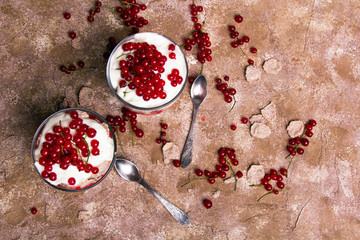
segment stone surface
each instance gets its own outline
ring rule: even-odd
[[[188,213],[192,226],[184,227],[178,224],[161,204],[139,184],[125,181],[113,169],[103,182],[84,192],[72,193],[57,190],[45,183],[37,174],[31,160],[31,142],[36,129],[46,117],[66,105],[90,108],[104,116],[120,114],[121,104],[111,93],[106,80],[104,53],[107,49],[108,37],[113,36],[119,41],[129,33],[110,9],[102,8],[91,27],[86,20],[89,9],[94,6],[94,1],[66,0],[9,0],[0,2],[0,54],[1,64],[0,113],[1,140],[0,149],[0,232],[3,239],[193,239],[360,239],[360,187],[360,98],[360,17],[359,1],[316,0],[292,1],[280,0],[194,1],[205,8],[199,15],[199,23],[205,21],[204,31],[208,32],[211,40],[212,61],[205,63],[203,73],[207,79],[209,95],[199,110],[194,135],[193,163],[186,169],[172,167],[172,163],[164,164],[161,148],[154,140],[159,137],[161,119],[169,124],[165,138],[182,148],[190,126],[192,107],[188,86],[175,104],[164,113],[151,116],[138,116],[138,126],[144,129],[144,138],[135,138],[133,147],[129,132],[118,135],[124,154],[118,145],[117,155],[135,161],[145,180],[164,197]],[[318,121],[304,155],[294,157],[285,183],[287,190],[276,195],[272,194],[257,202],[258,198],[266,192],[263,188],[251,188],[244,177],[238,181],[238,190],[234,192],[234,184],[225,184],[219,180],[212,185],[203,180],[180,187],[194,177],[195,168],[214,170],[219,147],[235,148],[239,165],[233,169],[245,171],[250,165],[260,164],[267,173],[271,168],[277,169],[288,166],[286,146],[289,137],[286,130],[287,124],[294,118],[306,123],[310,118]],[[149,1],[138,1],[147,5],[147,10],[139,14],[150,21],[141,31],[152,31],[166,35],[179,44],[194,31],[189,10],[190,1],[163,0]],[[269,102],[276,103],[277,121],[269,138],[260,139],[249,136],[249,124],[237,124],[237,131],[231,131],[229,126],[260,111]],[[248,35],[252,41],[240,46],[261,72],[261,79],[250,83],[245,78],[247,59],[239,48],[231,48],[227,26],[234,23],[234,14],[241,14],[245,20],[237,28],[241,36]],[[237,90],[236,104],[229,114],[230,104],[225,103],[223,94],[215,88],[215,77],[230,76],[229,85]],[[60,65],[75,63],[82,59],[88,67],[96,68],[65,74],[58,70]],[[197,49],[186,53],[190,75],[195,76],[201,72],[201,65],[196,61]],[[280,72],[272,74],[263,69],[261,63],[274,57],[283,65]],[[213,208],[205,209],[201,204],[205,197],[213,201]],[[113,7],[120,5],[118,1],[104,0],[102,5]],[[75,31],[79,37],[72,41],[68,37],[68,31]],[[68,10],[73,16],[66,21],[61,14]],[[217,199],[210,195],[216,188],[222,192]],[[248,52],[252,45],[258,49],[256,55]],[[29,212],[34,206],[39,210],[35,216]]]

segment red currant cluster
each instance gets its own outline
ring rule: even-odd
[[[167,124],[162,121],[160,124],[161,129],[159,138],[156,139],[156,143],[160,144],[163,143],[161,144],[166,144],[167,142],[167,140],[163,138],[166,136],[166,132],[164,131],[168,128],[168,124]]]
[[[285,186],[285,184],[283,182],[283,175],[284,177],[287,175],[287,171],[285,168],[281,168],[279,171],[279,172],[274,169],[272,169],[271,168],[270,173],[265,174],[263,179],[261,180],[261,184],[259,185],[254,185],[257,186],[264,186],[264,188],[270,193],[265,194],[258,199],[259,202],[263,197],[264,197],[268,195],[274,193],[276,196],[279,192],[279,190],[274,187],[270,184],[271,180],[276,181],[276,185],[281,191]],[[271,192],[269,191],[274,190]]]
[[[226,82],[230,80],[228,76],[225,76],[224,79],[225,83],[224,81],[223,83],[221,78],[216,78],[215,80],[217,84],[216,83],[216,88],[217,90],[222,92],[223,93],[225,102],[230,103],[234,100],[234,103],[229,112],[231,111],[234,106],[236,101],[235,102],[236,89],[232,88],[229,88],[227,83]]]
[[[234,25],[230,25],[229,24],[228,29],[230,33],[230,38],[235,39],[235,41],[231,42],[231,46],[234,48],[236,48],[240,46],[249,42],[250,40],[250,38],[249,37],[245,35],[240,38],[239,37],[239,33],[240,32],[236,31],[236,27]],[[235,22],[240,23],[242,23],[243,19],[243,17],[239,15],[236,15],[234,18]],[[248,59],[248,63],[251,65],[255,64],[254,63],[254,61],[247,56],[244,51],[240,48],[243,53]],[[251,47],[250,50],[251,53],[255,54],[257,51],[258,50],[254,47]]]
[[[77,70],[76,66],[73,64],[71,64],[67,67],[63,65],[62,65],[59,67],[60,71],[65,73],[68,74]],[[77,62],[78,67],[81,69],[83,69],[85,65],[85,63],[81,60]]]
[[[309,121],[306,125],[304,131],[301,136],[289,139],[289,144],[287,147],[288,152],[289,150],[289,156],[294,156],[297,154],[295,153],[302,154],[304,153],[304,149],[301,146],[301,145],[306,147],[307,146],[309,145],[309,140],[306,138],[304,137],[306,136],[310,138],[313,136],[313,132],[311,131],[316,125],[316,121],[314,120],[309,120]]]
[[[94,16],[98,13],[100,13],[101,9],[99,8],[102,6],[102,2],[101,1],[97,1],[94,3],[94,7],[89,10],[89,14],[87,18],[87,21],[91,23],[95,20]]]
[[[200,6],[196,6],[195,4],[191,4],[190,7],[190,12],[192,16],[192,20],[194,23],[194,27],[195,31],[191,34],[193,38],[185,38],[184,41],[184,50],[189,51],[193,48],[191,47],[197,44],[198,50],[197,60],[201,63],[203,64],[207,61],[211,61],[212,59],[211,54],[212,52],[210,48],[211,44],[209,35],[205,32],[202,29],[202,25],[198,22],[198,18],[197,16],[198,12],[202,12],[204,7]]]
[[[195,173],[199,178],[193,179],[186,183],[182,185],[182,187],[192,182],[200,180],[207,180],[211,184],[215,184],[216,178],[220,178],[224,180],[231,179],[229,178],[234,177],[235,181],[234,191],[236,190],[238,178],[239,179],[243,177],[243,173],[240,171],[236,171],[232,168],[239,164],[239,162],[236,158],[235,150],[230,148],[223,147],[219,149],[218,154],[218,164],[215,165],[215,170],[213,171],[197,169],[196,168]],[[206,199],[202,202],[205,208],[211,208],[212,204],[211,200]],[[174,160],[173,162],[174,166],[180,166],[180,160]],[[231,173],[229,177],[226,172],[230,170]],[[204,174],[205,178],[201,178]]]
[[[140,28],[148,24],[148,20],[144,19],[143,17],[139,17],[138,14],[141,11],[145,11],[146,9],[146,5],[136,3],[136,0],[124,0],[120,2],[122,3],[123,7],[119,6],[115,8],[116,13],[120,14],[120,18],[123,20],[123,24],[128,27],[132,27],[132,32],[134,33],[138,33]]]
[[[227,177],[227,173],[230,169],[232,173],[228,178],[234,177],[237,183],[237,179],[242,177],[243,175],[241,171],[234,172],[233,166],[238,166],[239,162],[236,158],[235,150],[230,148],[221,148],[218,152],[218,164],[215,165],[215,170],[213,171],[197,169],[195,170],[195,174],[200,177],[204,175],[207,178],[196,178],[185,184],[183,186],[191,182],[202,179],[207,179],[207,180],[210,184],[214,184],[216,178],[221,177],[219,178],[224,179]],[[236,189],[236,182],[235,184],[235,191]]]
[[[69,164],[76,166],[79,171],[91,172],[95,174],[99,172],[99,169],[87,163],[87,162],[91,153],[93,156],[99,155],[100,152],[98,148],[99,144],[98,140],[92,139],[89,145],[85,138],[94,138],[96,135],[96,130],[83,123],[83,119],[79,117],[78,111],[72,111],[69,115],[73,118],[68,127],[62,127],[60,124],[53,127],[52,131],[45,134],[45,141],[40,152],[41,156],[39,160],[39,164],[45,167],[44,171],[40,174],[44,178],[50,178],[48,179],[54,182],[57,178],[56,172],[52,172],[54,164],[59,164],[61,169],[66,170],[69,166]],[[75,178],[69,178],[69,185],[75,185]],[[74,134],[69,133],[71,129],[76,130]],[[87,160],[82,159],[87,157]]]
[[[287,147],[288,152],[289,150],[289,154],[286,158],[290,157],[291,155],[291,159],[288,166],[287,170],[289,169],[293,159],[294,158],[296,154],[300,154],[300,155],[304,153],[304,149],[301,146],[301,145],[306,147],[307,146],[309,145],[309,140],[306,138],[304,137],[306,136],[310,138],[313,136],[313,132],[311,131],[316,125],[317,124],[315,120],[309,120],[309,122],[307,123],[303,132],[300,136],[293,138],[289,139],[289,144]]]
[[[137,119],[137,114],[134,112],[126,108],[122,108],[121,113],[122,111],[122,117],[119,115],[113,116],[109,115],[106,119],[111,126],[113,131],[116,133],[118,129],[122,133],[126,132],[126,125],[130,126],[129,127],[129,130],[132,136],[132,145],[134,145],[133,138],[134,135],[139,138],[142,138],[144,134],[143,130],[139,128],[136,126],[137,122],[136,117]]]
[[[135,90],[137,96],[142,97],[146,101],[158,98],[165,99],[167,96],[163,88],[166,82],[161,78],[161,74],[165,71],[164,67],[167,57],[157,50],[156,47],[145,42],[140,43],[128,42],[123,45],[122,48],[124,52],[121,56],[126,54],[126,60],[120,60],[119,63],[122,79],[119,84],[121,88],[126,87],[131,90]],[[183,81],[182,77],[179,74],[178,69],[173,69],[172,74],[169,75],[168,78],[172,86],[175,86]]]

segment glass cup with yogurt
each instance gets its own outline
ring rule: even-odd
[[[136,113],[147,114],[157,114],[169,108],[179,97],[183,91],[187,82],[188,70],[187,62],[184,54],[179,46],[165,36],[155,33],[147,32],[132,35],[122,40],[114,49],[111,54],[107,63],[106,75],[109,86],[114,95],[128,108]]]
[[[104,179],[110,171],[115,161],[116,149],[116,139],[113,130],[103,117],[97,113],[83,108],[68,108],[59,111],[51,115],[40,125],[35,134],[32,143],[32,157],[35,168],[39,175],[50,185],[58,189],[68,191],[79,191],[87,189],[96,185]]]

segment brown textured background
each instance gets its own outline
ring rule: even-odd
[[[210,34],[214,61],[205,64],[204,74],[209,81],[209,96],[200,109],[196,129],[193,164],[186,170],[162,162],[161,146],[154,142],[159,133],[159,122],[164,115],[140,116],[138,126],[144,128],[145,136],[137,140],[132,148],[129,133],[120,135],[127,154],[117,153],[136,162],[148,183],[171,202],[188,212],[192,224],[188,227],[180,226],[155,199],[139,185],[122,180],[114,171],[99,185],[85,192],[69,193],[58,191],[45,184],[35,171],[30,155],[30,144],[36,129],[46,117],[60,108],[65,97],[71,105],[92,109],[103,115],[120,113],[120,105],[107,87],[105,76],[106,63],[102,55],[106,48],[108,37],[113,36],[120,41],[127,33],[113,13],[103,8],[88,32],[87,13],[95,1],[75,1],[10,0],[0,2],[0,57],[1,61],[0,118],[1,134],[0,156],[0,233],[2,239],[336,239],[360,239],[359,177],[360,113],[359,109],[360,41],[360,4],[357,0],[269,1],[252,0],[238,1],[195,1],[205,7],[200,19],[206,21],[205,30]],[[183,188],[179,187],[193,176],[193,169],[197,167],[214,169],[217,149],[226,146],[235,148],[240,163],[237,168],[245,173],[251,163],[262,164],[266,170],[287,166],[285,147],[288,139],[286,127],[289,121],[296,119],[306,121],[312,118],[317,119],[318,125],[304,155],[296,158],[290,170],[290,178],[285,181],[288,190],[276,196],[272,195],[257,204],[256,199],[264,193],[265,189],[250,189],[246,177],[240,180],[238,191],[234,192],[232,184],[198,182]],[[142,14],[150,23],[140,31],[152,31],[164,34],[180,44],[192,31],[189,10],[190,1],[147,1],[147,10]],[[283,68],[276,76],[263,72],[261,80],[250,84],[243,78],[246,61],[239,49],[230,48],[227,25],[233,23],[233,15],[240,13],[244,18],[244,23],[236,26],[240,33],[251,37],[250,45],[259,48],[254,61],[259,68],[266,59],[275,58],[281,61]],[[165,115],[165,120],[169,125],[166,138],[182,148],[189,127],[192,107],[187,88],[181,98]],[[249,125],[240,125],[240,117],[259,113],[271,100],[277,107],[277,118],[270,125],[273,133],[266,139],[254,139],[249,134]],[[230,75],[230,85],[236,88],[238,102],[231,113],[227,113],[229,106],[214,86],[214,77]],[[58,70],[59,65],[73,63],[83,59],[87,66],[94,66],[97,70],[65,75]],[[198,74],[201,66],[195,62],[191,51],[188,55],[190,74]],[[213,207],[207,211],[201,203],[204,198],[213,200]],[[72,41],[66,36],[73,29],[79,37]],[[69,21],[61,16],[65,10],[73,14]],[[104,0],[103,5],[116,6],[116,0]],[[234,133],[228,126],[237,122],[238,128]],[[215,189],[221,192],[217,199],[210,195]],[[39,211],[35,216],[29,212],[34,205]]]

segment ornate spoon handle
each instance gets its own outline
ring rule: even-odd
[[[188,225],[190,224],[190,220],[188,215],[180,209],[165,199],[160,195],[153,189],[142,179],[139,182],[139,183],[155,196],[166,208],[170,213],[180,224],[184,225]]]
[[[194,105],[192,119],[189,132],[180,158],[181,166],[184,168],[188,167],[192,161],[192,157],[193,141],[193,132],[197,114],[198,110],[198,105]]]

